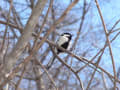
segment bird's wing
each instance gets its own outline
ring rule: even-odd
[[[66,37],[60,37],[57,42],[57,45],[61,46],[63,44],[68,41],[68,38]]]

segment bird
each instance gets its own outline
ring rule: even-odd
[[[69,49],[70,47],[71,40],[72,38],[72,34],[70,33],[65,33],[61,34],[56,43],[59,47],[61,47],[65,49]],[[47,70],[50,69],[50,68],[52,65],[56,57],[54,56],[53,55],[53,59],[49,62],[47,66]],[[55,50],[57,55],[64,52],[65,51],[60,50],[62,49],[56,48]]]

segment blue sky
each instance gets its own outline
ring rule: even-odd
[[[117,20],[120,19],[120,0],[108,0],[105,2],[102,1],[104,0],[98,0],[98,2],[99,2],[102,13],[105,23],[107,27],[107,29],[110,29]],[[92,30],[89,31],[91,32],[95,32],[95,34],[98,34],[100,33],[95,31],[99,29],[95,27],[98,25],[100,25],[99,28],[100,31],[101,29],[101,32],[104,32],[101,21],[96,7],[95,2],[92,2],[90,10],[91,12],[88,13],[88,15],[92,13],[94,17],[93,18],[89,17],[85,17],[88,19],[91,19],[91,21],[88,20],[88,22],[94,22],[94,29]],[[111,44],[112,48],[115,61],[115,64],[117,68],[120,67],[120,36],[118,36],[116,40]],[[108,71],[112,73],[113,72],[111,66],[112,68],[112,64],[110,59],[109,52],[108,48],[106,48],[105,53],[102,58],[101,64],[99,65],[103,65],[103,69],[104,68]],[[17,10],[18,8],[18,12],[22,12],[20,13],[23,18],[23,22],[25,26],[27,19],[29,16],[31,12],[31,10],[27,8],[23,5],[22,7],[17,4],[16,5]],[[67,7],[67,5],[70,3],[64,0],[59,0],[56,2],[61,2],[61,5],[66,6],[64,7],[63,8]],[[3,3],[3,0],[0,4],[1,7],[6,9],[7,11],[9,7],[9,4]],[[105,43],[102,43],[105,39],[104,33],[102,33],[104,34],[99,37],[99,35],[96,37],[103,38],[101,39],[103,40],[99,42],[101,46],[101,49],[104,44]],[[75,8],[79,7],[81,5],[82,7],[83,0],[80,0],[79,4],[74,7]],[[21,2],[19,3],[24,4],[25,0],[12,0],[16,2]],[[77,10],[79,11],[75,12],[78,16],[79,18],[81,11],[82,10]],[[76,24],[72,27],[76,27],[79,28],[79,22],[78,24]],[[110,35],[110,40],[115,34],[117,33],[112,33],[114,34]],[[87,47],[87,44],[83,44],[83,46],[80,46],[84,48],[85,46],[86,45]],[[116,28],[119,28],[120,26],[120,24],[118,24]],[[90,29],[86,27],[82,27],[87,29],[86,30],[86,31]],[[96,53],[96,51],[92,52],[90,53]],[[85,41],[87,42],[90,40]],[[1,24],[0,27],[2,27]],[[84,30],[83,33],[85,33]],[[80,38],[79,42],[81,40]],[[91,55],[90,59],[92,57]],[[86,0],[89,1],[91,0]],[[87,23],[86,21],[85,24]],[[104,61],[104,65],[103,63]],[[22,11],[23,10],[25,11]]]

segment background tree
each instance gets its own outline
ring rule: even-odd
[[[120,72],[119,61],[120,56],[119,43],[119,33],[120,35],[119,26],[120,19],[119,16],[119,0],[114,1],[110,0],[75,0],[18,0],[20,1],[14,0],[2,0],[0,6],[0,72],[0,88],[15,90],[20,90],[18,89],[24,90],[25,88],[28,90],[78,90],[109,89],[113,89],[115,90],[120,88],[120,83],[119,76]],[[63,50],[66,52],[59,55],[58,56],[50,46],[60,48],[55,43],[60,34],[64,32],[68,32],[73,34],[71,50]],[[52,67],[48,70],[45,68],[54,55],[57,57]]]

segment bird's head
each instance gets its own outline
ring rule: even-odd
[[[70,41],[72,37],[72,34],[68,33],[63,33],[61,36],[67,37]]]

